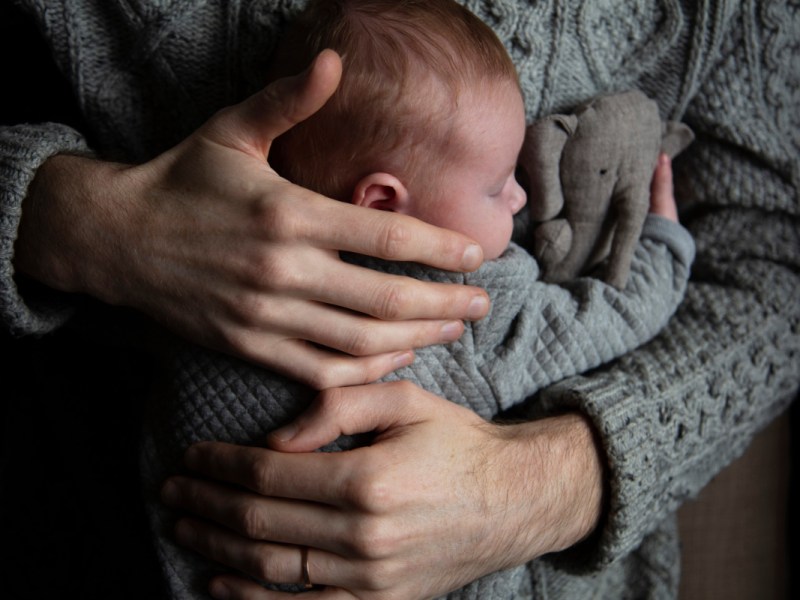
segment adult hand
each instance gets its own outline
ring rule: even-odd
[[[142,166],[131,167],[72,156],[54,156],[40,168],[24,203],[14,267],[57,290],[86,293],[109,303],[137,308],[191,340],[259,362],[317,388],[371,381],[414,359],[410,348],[456,340],[463,330],[462,319],[480,319],[488,309],[488,298],[481,289],[413,281],[342,263],[337,251],[347,251],[394,260],[419,262],[447,270],[474,270],[483,261],[480,247],[462,235],[430,226],[411,218],[333,201],[292,184],[277,175],[266,162],[274,138],[317,111],[337,88],[342,66],[337,54],[325,50],[304,75],[278,81],[238,105],[224,109],[178,146]]]
[[[602,491],[602,470],[590,427],[582,417],[573,414],[526,423],[502,425],[489,424],[471,412],[404,382],[328,390],[321,394],[306,414],[269,438],[273,450],[209,442],[194,446],[186,452],[186,465],[202,478],[172,477],[163,488],[163,500],[171,507],[185,510],[200,518],[181,519],[176,530],[179,543],[263,581],[279,583],[302,583],[302,547],[308,547],[308,571],[311,582],[327,587],[310,594],[309,598],[429,598],[451,591],[487,573],[523,563],[541,555],[569,547],[589,534],[599,519]],[[245,578],[225,574],[214,580],[209,589],[216,598],[273,599],[286,595],[267,590]],[[345,434],[376,431],[373,445],[340,453],[309,452]]]

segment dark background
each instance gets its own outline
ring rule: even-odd
[[[154,599],[161,593],[157,567],[147,535],[147,526],[139,498],[137,458],[138,435],[141,419],[137,391],[119,387],[119,373],[139,372],[142,386],[147,386],[149,366],[145,358],[125,349],[97,346],[69,327],[41,339],[13,339],[4,331],[0,332],[2,367],[0,411],[0,596],[9,600],[73,597],[85,599]],[[78,105],[31,20],[17,11],[8,0],[0,0],[0,124],[55,121],[83,129]]]

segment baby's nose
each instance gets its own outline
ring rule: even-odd
[[[517,214],[525,205],[527,201],[527,196],[525,191],[519,183],[515,179],[513,188],[510,195],[509,203],[512,214]]]

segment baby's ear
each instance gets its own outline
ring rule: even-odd
[[[361,179],[356,185],[353,192],[352,203],[359,206],[400,213],[407,214],[409,210],[409,194],[407,189],[401,181],[396,177],[387,173],[378,172],[370,174]]]

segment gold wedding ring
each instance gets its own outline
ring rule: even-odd
[[[309,572],[308,553],[310,549],[306,546],[302,546],[301,549],[302,576],[304,589],[308,590],[313,589],[314,586],[310,579]]]

